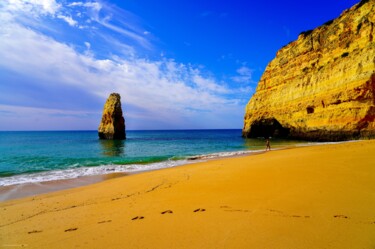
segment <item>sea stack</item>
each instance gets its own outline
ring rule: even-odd
[[[100,139],[105,139],[122,140],[126,139],[125,126],[125,122],[122,111],[121,102],[121,96],[117,93],[111,93],[106,102],[104,106],[102,118],[100,125],[98,129],[98,134]]]
[[[302,32],[297,39],[279,50],[274,58],[268,65],[260,80],[255,92],[246,107],[243,132],[243,137],[281,137],[320,141],[332,141],[371,138],[375,138],[375,4],[375,0],[362,0],[361,2],[346,10],[336,19],[328,22],[313,30]]]

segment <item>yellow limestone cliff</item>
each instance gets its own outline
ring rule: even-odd
[[[364,0],[344,12],[336,19],[328,22],[314,30],[302,32],[297,39],[278,51],[275,58],[270,62],[260,80],[255,93],[247,105],[246,109],[243,132],[243,137],[263,137],[267,136],[296,138],[312,140],[331,141],[375,137],[375,37],[375,0]]]

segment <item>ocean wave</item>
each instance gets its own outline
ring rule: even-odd
[[[102,175],[116,173],[134,173],[143,171],[147,171],[178,166],[180,165],[192,163],[191,161],[185,160],[167,160],[167,161],[145,164],[110,165],[104,165],[93,167],[87,167],[73,168],[61,170],[56,170],[40,172],[31,174],[27,174],[15,175],[7,177],[0,177],[0,186],[6,186],[29,183],[35,183],[51,181],[60,180],[73,179],[85,176],[89,176]]]
[[[247,150],[223,152],[212,153],[192,156],[184,157],[173,157],[163,161],[146,163],[120,164],[112,164],[108,165],[77,167],[60,170],[55,170],[31,173],[16,175],[0,177],[0,186],[6,186],[29,183],[35,183],[59,180],[73,179],[86,176],[104,175],[114,173],[134,173],[178,166],[186,164],[190,164],[202,161],[205,161],[218,158],[231,157],[254,154],[263,152],[265,150],[261,149],[262,150]],[[304,143],[291,145],[299,147],[327,144],[333,144],[344,143],[342,142],[329,142],[323,143],[308,142]],[[281,146],[281,147],[271,149],[274,150],[278,150],[289,146]]]
[[[131,164],[117,165],[119,164],[104,165],[92,167],[77,167],[60,170],[55,170],[9,176],[0,178],[0,186],[6,186],[30,183],[36,183],[60,180],[75,179],[81,177],[88,176],[103,175],[115,173],[134,173],[178,166],[186,164],[190,164],[202,161],[218,158],[246,155],[259,152],[260,151],[253,151],[247,150],[243,151],[223,152],[192,156],[184,158],[179,157],[179,158],[174,157],[164,161],[145,164]]]
[[[246,155],[262,152],[262,150],[244,150],[242,151],[223,152],[215,153],[213,153],[202,155],[191,156],[186,159],[190,160],[203,160],[219,158]]]

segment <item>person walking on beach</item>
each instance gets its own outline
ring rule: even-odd
[[[266,138],[266,151],[269,150],[270,151],[271,150],[269,138]]]

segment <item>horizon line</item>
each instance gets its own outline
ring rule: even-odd
[[[130,129],[125,131],[189,131],[208,130],[242,130],[242,128],[200,128],[202,129],[196,128],[198,129],[193,128],[190,128],[186,129]],[[96,131],[97,133],[97,130],[82,130],[78,129],[76,130],[0,130],[0,132],[79,132],[77,131],[86,132],[91,132]]]

